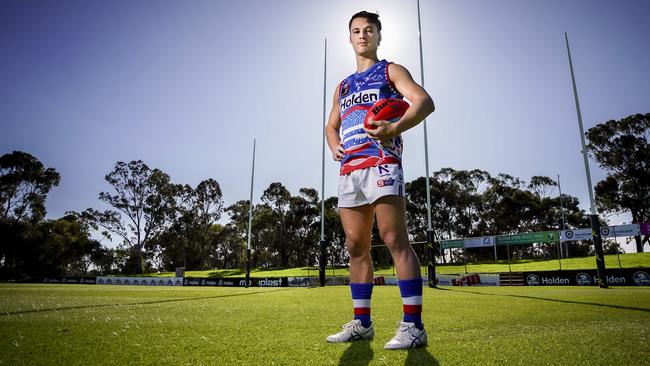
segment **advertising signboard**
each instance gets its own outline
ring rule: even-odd
[[[519,245],[523,244],[544,243],[551,243],[559,241],[559,235],[557,231],[545,231],[543,232],[538,232],[528,233],[509,235],[502,235],[494,237],[497,245]]]
[[[464,239],[454,239],[452,240],[445,240],[441,241],[441,245],[442,249],[457,248],[463,248],[464,243]]]
[[[523,272],[525,284],[529,286],[542,286],[546,285],[561,286],[597,286],[597,277],[596,270],[566,270],[564,271],[545,271]],[[605,276],[608,285],[613,286],[650,286],[650,268],[631,268],[627,269],[606,269]]]
[[[640,234],[640,229],[638,224],[629,224],[625,225],[619,225],[608,227],[601,228],[601,234],[603,238],[612,237],[623,237],[636,236]]]
[[[482,247],[490,247],[494,246],[494,237],[490,236],[485,236],[487,237],[480,237],[468,238],[464,239],[464,244],[465,248]]]
[[[560,231],[560,241],[569,241],[588,240],[592,240],[592,228],[580,228],[582,229],[566,230]]]

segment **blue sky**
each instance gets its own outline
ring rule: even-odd
[[[271,182],[282,181],[294,194],[302,187],[320,188],[323,73],[323,41],[328,38],[327,106],[337,83],[355,69],[353,52],[347,40],[348,18],[358,10],[379,11],[384,27],[379,56],[406,66],[418,82],[420,78],[416,1],[402,1],[68,1],[3,0],[0,4],[0,113],[0,154],[22,149],[62,173],[61,185],[51,192],[47,204],[49,217],[59,217],[66,211],[102,207],[97,194],[110,189],[103,179],[117,161],[144,160],[150,167],[165,170],[176,183],[198,184],[203,179],[214,178],[221,184],[226,204],[248,198],[253,137],[257,139],[255,201]],[[433,1],[421,0],[425,86],[438,108],[428,120],[430,171],[446,167],[508,173],[528,181],[534,175],[561,176],[563,192],[580,198],[583,208],[588,211],[588,199],[563,32],[569,33],[585,127],[649,110],[650,3],[642,0],[606,1]],[[425,174],[422,126],[405,133],[405,166],[407,182]],[[337,164],[327,154],[325,196],[336,195]],[[606,174],[591,161],[594,185]],[[610,218],[613,224],[630,221],[623,216]]]

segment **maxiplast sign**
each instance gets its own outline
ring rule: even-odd
[[[183,286],[204,286],[227,287],[246,287],[246,278],[211,278],[189,277],[184,277]],[[248,285],[250,287],[285,287],[289,286],[289,281],[287,277],[281,277],[277,278],[249,278]]]

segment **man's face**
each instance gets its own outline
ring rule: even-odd
[[[355,18],[352,22],[350,28],[350,42],[356,54],[370,56],[375,54],[381,38],[381,34],[378,30],[376,25],[371,23],[365,18]]]

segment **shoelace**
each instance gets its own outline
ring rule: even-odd
[[[398,323],[399,326],[395,333],[396,336],[401,332],[412,334],[412,330],[410,326],[406,324],[399,322]]]

